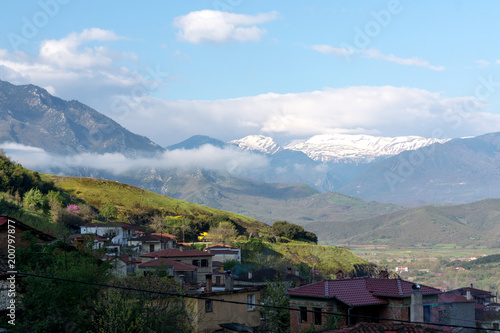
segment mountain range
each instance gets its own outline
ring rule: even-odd
[[[290,142],[281,146],[270,137],[255,135],[226,142],[214,138],[198,135],[168,147],[162,147],[145,137],[132,133],[101,113],[77,101],[65,101],[53,96],[43,89],[33,85],[16,86],[0,80],[0,143],[15,143],[42,149],[47,153],[68,156],[81,153],[118,153],[132,159],[158,156],[170,151],[188,151],[209,145],[218,149],[243,152],[265,159],[266,163],[243,174],[230,173],[201,167],[188,169],[151,167],[145,166],[124,172],[106,171],[102,168],[36,169],[41,172],[103,178],[122,182],[176,198],[241,214],[269,223],[280,219],[312,227],[321,239],[327,236],[338,241],[358,241],[349,238],[348,227],[338,224],[355,222],[363,228],[375,227],[379,221],[407,211],[403,206],[417,206],[427,204],[463,204],[500,196],[500,133],[491,133],[476,137],[456,139],[434,139],[411,136],[388,138],[363,135],[328,134]],[[342,239],[320,230],[330,230],[334,227],[346,232]]]

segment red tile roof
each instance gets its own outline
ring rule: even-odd
[[[475,303],[475,300],[469,300],[465,297],[461,295],[451,292],[446,292],[448,293],[443,293],[438,295],[438,302],[441,303],[464,303],[468,302],[471,303]]]
[[[174,248],[170,248],[172,249],[166,249],[145,254],[141,255],[141,257],[165,258],[184,257],[210,257],[214,255],[212,254],[198,250],[182,250]]]
[[[153,260],[139,264],[138,267],[142,268],[151,267],[162,267],[168,266],[173,267],[174,272],[175,271],[193,271],[197,269],[198,267],[193,265],[180,262],[172,260],[165,258],[160,258]]]
[[[166,237],[168,237],[172,239],[176,239],[178,237],[174,235],[169,233],[163,232],[165,233],[153,233],[153,235],[161,236]]]
[[[377,278],[363,277],[361,278],[353,278],[330,280],[325,280],[300,287],[289,290],[287,294],[291,296],[304,297],[331,298],[337,299],[342,302],[350,306],[361,306],[383,304],[389,303],[382,297],[410,297],[413,283],[399,279]],[[421,285],[420,289],[423,295],[440,293],[439,289]]]
[[[24,231],[29,231],[40,239],[46,241],[53,241],[57,239],[54,235],[40,231],[14,218],[6,216],[7,215],[0,215],[0,227],[2,227],[7,228],[9,220],[11,220],[10,225],[15,225],[17,229],[18,228]]]

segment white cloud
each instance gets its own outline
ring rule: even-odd
[[[379,50],[374,49],[362,50],[363,57],[371,58],[386,61],[408,66],[415,66],[427,68],[436,71],[442,71],[445,69],[444,66],[432,66],[429,62],[416,57],[408,58],[400,58],[393,55],[386,55],[382,54]]]
[[[171,145],[196,134],[202,134],[229,141],[253,134],[260,134],[272,136],[278,139],[305,137],[323,133],[343,133],[391,136],[406,135],[457,137],[468,135],[475,135],[496,131],[500,126],[500,116],[481,112],[485,106],[482,100],[475,97],[458,97],[448,98],[439,94],[420,89],[388,86],[379,87],[367,86],[360,86],[348,88],[336,89],[327,88],[318,91],[290,94],[279,94],[271,93],[242,98],[210,101],[183,101],[161,100],[149,97],[142,98],[130,113],[117,121],[137,133],[144,134],[161,145]],[[443,134],[432,134],[436,130]]]
[[[147,90],[161,83],[147,74],[143,75],[120,64],[135,64],[138,58],[134,53],[111,50],[104,43],[126,39],[125,37],[119,36],[112,31],[95,28],[90,28],[78,33],[74,32],[59,40],[46,40],[41,42],[38,54],[34,56],[18,51],[10,53],[5,50],[0,50],[0,74],[1,78],[15,84],[25,84],[30,83],[46,88],[50,93],[62,98],[69,99],[85,96],[85,102],[95,107],[99,105],[110,105],[110,96],[119,95],[130,95],[132,90],[138,87]]]
[[[318,45],[314,45],[310,48],[321,53],[330,55],[339,56],[343,56],[350,55],[354,53],[354,50],[346,48],[335,48],[329,45],[325,45],[319,44]]]
[[[41,149],[13,143],[1,143],[0,146],[10,158],[18,162],[28,169],[46,172],[57,170],[64,173],[73,168],[85,168],[103,170],[115,174],[119,174],[144,168],[153,168],[189,170],[195,168],[228,172],[234,174],[243,175],[250,171],[267,166],[268,161],[265,156],[229,147],[223,149],[208,145],[192,150],[181,150],[167,151],[161,155],[153,158],[128,158],[118,153],[95,154],[87,153],[70,156],[61,156],[48,153]]]
[[[256,25],[277,19],[277,12],[264,13],[255,15],[247,15],[211,10],[203,10],[189,13],[189,14],[177,17],[174,20],[173,25],[179,29],[177,35],[178,39],[191,43],[198,44],[204,42],[215,42],[219,43],[232,42],[259,41],[266,31]]]
[[[317,44],[319,45],[314,45],[310,48],[321,53],[330,55],[348,57],[358,53],[363,57],[396,63],[401,65],[410,66],[415,66],[427,68],[436,71],[442,71],[446,68],[443,66],[437,66],[431,65],[428,61],[421,59],[417,57],[407,58],[400,58],[393,55],[386,55],[382,54],[379,50],[373,49],[365,49],[357,50],[346,48],[337,48],[327,45]]]
[[[125,38],[118,36],[112,31],[94,28],[90,29],[86,29],[82,32],[78,34],[73,32],[66,37],[59,40],[46,40],[41,43],[39,56],[41,63],[50,64],[59,69],[70,70],[78,70],[102,68],[108,68],[112,66],[114,62],[125,56],[125,54],[112,51],[102,46],[96,46],[93,48],[86,47],[82,50],[80,47],[88,42],[97,41],[113,41]],[[131,54],[126,56],[134,57]]]

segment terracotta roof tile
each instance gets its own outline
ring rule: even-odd
[[[138,267],[142,268],[151,267],[157,267],[168,266],[173,267],[174,272],[175,271],[193,271],[197,269],[198,267],[193,265],[180,262],[172,260],[165,258],[160,258],[153,260],[139,264]]]
[[[361,306],[381,304],[386,304],[389,302],[381,297],[410,297],[413,283],[399,279],[376,278],[364,277],[362,278],[353,278],[330,280],[325,280],[311,284],[289,290],[287,294],[291,296],[296,296],[324,298],[334,298],[350,306]],[[434,288],[421,285],[422,294],[440,294],[439,290]]]

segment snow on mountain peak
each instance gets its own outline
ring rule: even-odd
[[[301,151],[308,155],[311,159],[324,162],[337,161],[370,162],[380,157],[387,157],[395,155],[407,150],[415,150],[437,142],[442,143],[450,140],[446,139],[441,140],[433,138],[427,138],[416,136],[386,137],[378,137],[367,135],[327,134],[313,136],[306,140],[296,140],[291,142],[284,147],[286,149]]]
[[[237,146],[242,149],[262,152],[268,154],[273,154],[283,149],[270,137],[265,136],[261,135],[250,135],[241,139],[229,141],[229,143]]]

